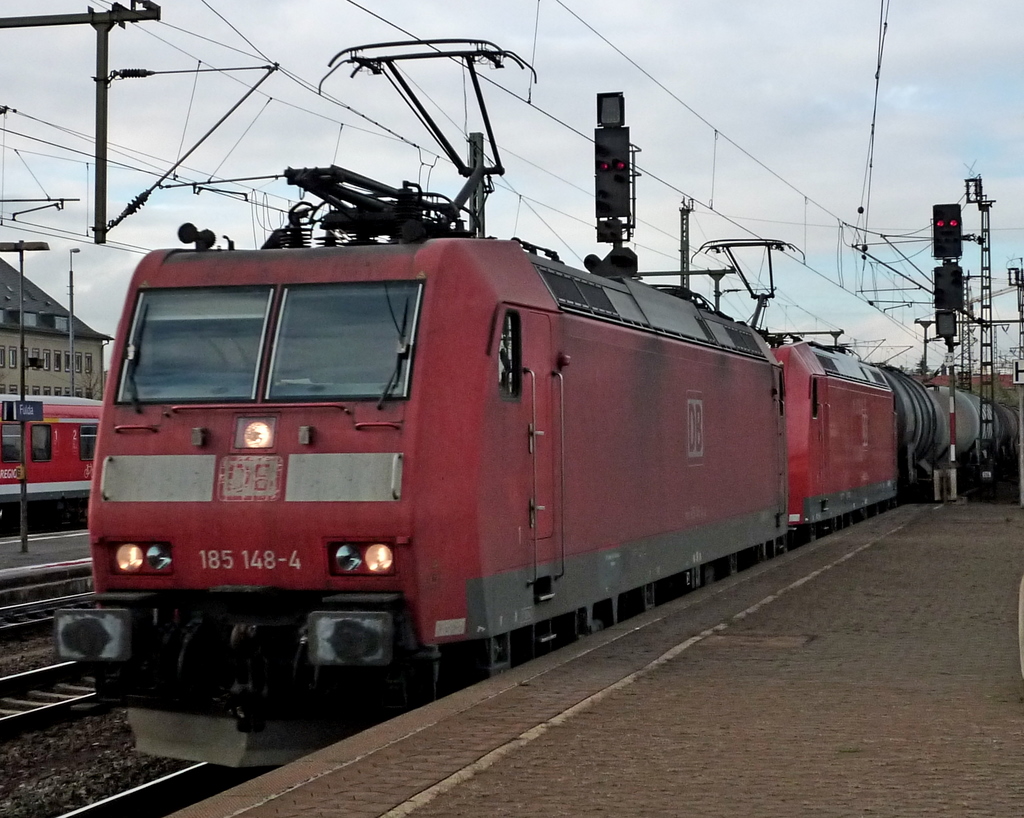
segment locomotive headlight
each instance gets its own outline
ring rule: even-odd
[[[341,571],[350,572],[358,570],[362,564],[363,560],[358,548],[354,545],[350,544],[341,544],[337,549],[335,553],[335,560],[338,567]]]
[[[235,438],[234,442],[235,448],[244,449],[264,449],[274,447],[276,419],[272,417],[263,417],[261,418],[238,418],[236,423]]]
[[[134,573],[139,571],[145,562],[143,549],[139,545],[132,543],[126,543],[118,546],[115,556],[117,566],[120,571],[128,573]]]
[[[146,562],[151,569],[157,571],[163,571],[170,567],[172,560],[169,545],[165,543],[154,543],[147,548],[146,553]]]
[[[368,570],[374,573],[388,573],[392,567],[394,562],[392,549],[384,544],[378,543],[370,545],[366,550],[365,555],[366,565]]]

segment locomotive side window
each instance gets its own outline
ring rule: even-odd
[[[360,398],[387,399],[408,397],[412,358],[422,287],[419,281],[389,281],[295,286],[286,288],[275,342],[267,395],[270,400]]]
[[[18,424],[4,424],[0,430],[0,459],[3,462],[9,462],[20,463],[21,459],[21,431]]]
[[[50,424],[31,424],[31,457],[34,462],[44,462],[52,459],[52,430]]]
[[[97,424],[82,424],[80,428],[79,437],[79,444],[80,460],[87,461],[94,460],[95,456],[97,429]]]
[[[118,400],[123,403],[181,400],[250,400],[254,398],[262,344],[266,327],[271,295],[271,287],[213,287],[198,289],[161,289],[144,291],[139,299],[122,371]],[[81,359],[76,352],[76,370],[81,372]]]
[[[522,369],[521,358],[521,335],[519,314],[513,311],[507,311],[503,321],[501,335],[498,346],[498,379],[499,389],[503,397],[514,398],[519,397],[521,390]]]

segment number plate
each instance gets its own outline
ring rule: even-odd
[[[301,560],[297,550],[286,552],[276,552],[272,550],[262,550],[204,549],[199,551],[201,568],[205,570],[231,570],[237,567],[249,570],[277,570],[284,569],[301,570]]]
[[[253,501],[270,501],[278,499],[280,492],[282,464],[282,457],[270,455],[232,455],[221,458],[218,479],[218,498],[224,502]]]

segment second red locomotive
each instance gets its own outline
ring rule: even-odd
[[[895,501],[897,494],[897,445],[893,393],[881,371],[852,357],[803,342],[780,347],[774,353],[784,366],[787,397],[787,436],[789,455],[789,524],[801,533],[812,534],[819,528]]]

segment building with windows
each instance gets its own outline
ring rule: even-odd
[[[98,399],[102,397],[104,375],[103,364],[103,346],[111,338],[94,330],[76,317],[74,321],[74,360],[71,351],[70,312],[26,277],[24,281],[24,350],[18,350],[20,318],[18,300],[21,278],[18,269],[0,259],[0,393],[20,394],[19,374],[20,356],[25,356],[25,394],[29,396],[72,395],[72,382],[75,396]]]

